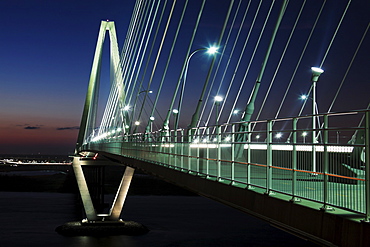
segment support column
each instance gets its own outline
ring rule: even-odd
[[[86,216],[89,221],[94,221],[98,219],[90,194],[88,188],[86,181],[80,162],[80,157],[74,157],[72,165],[76,178],[80,194],[84,208]]]
[[[123,175],[119,186],[114,200],[111,207],[109,214],[99,214],[97,213],[93,203],[81,164],[80,157],[74,157],[73,162],[73,167],[77,182],[85,213],[88,221],[119,221],[119,219],[131,182],[135,169],[127,166]],[[100,162],[98,161],[91,161],[94,162]]]
[[[126,198],[135,169],[127,166],[126,168],[119,187],[114,201],[109,214],[109,220],[115,221],[119,220],[120,215],[123,207],[124,202]]]

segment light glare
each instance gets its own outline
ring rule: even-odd
[[[320,68],[316,67],[311,67],[312,72],[315,72],[320,74],[324,72],[324,70]]]
[[[215,54],[218,50],[218,47],[212,46],[213,47],[209,47],[207,50],[207,53],[211,54]]]
[[[216,102],[220,102],[223,101],[223,97],[219,96],[215,96],[214,99]]]
[[[307,99],[307,95],[301,95],[300,98],[302,100],[306,100]]]

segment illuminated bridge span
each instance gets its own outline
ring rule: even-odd
[[[118,47],[114,22],[102,21],[93,63],[73,164],[88,221],[118,221],[135,168],[263,219],[278,227],[325,245],[356,246],[370,246],[370,157],[369,62],[370,42],[368,33],[370,17],[365,10],[370,8],[369,3],[346,1],[176,1],[145,1],[137,0],[121,51]],[[105,166],[111,164],[127,166],[111,210],[108,214],[96,213],[82,169],[83,165]],[[104,83],[104,64],[103,45],[107,32],[110,39],[110,83]]]

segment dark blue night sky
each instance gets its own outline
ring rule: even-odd
[[[0,4],[1,35],[0,44],[0,153],[72,153],[76,140],[99,28],[100,21],[107,19],[115,21],[119,43],[122,47],[134,6],[136,1],[102,0],[83,1],[61,0],[46,1],[38,0],[2,0]],[[369,10],[370,6],[369,1],[352,1],[342,24],[322,66],[325,71],[317,85],[319,112],[326,112],[345,74],[346,70],[370,20]],[[307,93],[310,86],[311,66],[320,66],[342,14],[348,1],[327,0],[311,41],[308,46],[281,111],[280,117],[297,115],[302,103],[298,99],[301,94]],[[308,0],[276,77],[264,109],[259,119],[273,118],[288,84],[316,17],[324,0]],[[356,58],[331,111],[346,111],[366,108],[369,103],[369,79],[370,35],[367,34]],[[187,45],[201,1],[189,1],[189,10],[176,49],[176,58],[171,63],[170,72],[167,78],[166,91],[158,104],[160,113],[165,116],[174,85],[179,75],[178,68],[183,62]],[[300,8],[305,0],[290,2],[264,75],[257,101],[257,108],[262,104],[263,98],[271,81]],[[208,0],[192,50],[208,46],[217,42],[222,24],[230,1]],[[200,89],[208,70],[211,58],[203,54],[195,54],[190,63],[185,98],[188,105],[182,114],[183,118],[179,123],[187,124],[200,94]],[[251,56],[256,42],[271,1],[264,1],[244,56],[236,75],[221,120],[226,119]],[[281,1],[276,1],[266,32],[263,36],[241,94],[236,106],[240,110],[244,108],[259,71],[261,63]],[[221,62],[224,66],[230,57],[230,66],[235,67],[244,42],[238,41],[233,56],[230,52],[243,16],[239,13],[236,17],[229,43],[223,52]],[[166,42],[151,89],[156,92],[166,58],[170,45]],[[227,72],[219,93],[224,95],[233,76],[233,69]],[[246,37],[254,15],[249,14],[240,35]],[[259,1],[251,0],[251,13],[257,8]],[[174,22],[178,20],[181,8],[175,8]],[[220,71],[216,76],[216,88],[224,73]],[[168,35],[173,35],[176,25],[171,25]],[[239,1],[235,1],[232,14],[234,16]],[[210,98],[215,96],[217,88],[210,91]],[[243,1],[240,6],[245,9],[249,1]],[[309,106],[302,114],[310,114]],[[182,6],[184,1],[178,1],[178,6]],[[222,50],[226,38],[221,43]],[[216,63],[221,57],[219,53]],[[103,76],[109,74],[103,71]]]

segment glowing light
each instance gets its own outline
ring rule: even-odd
[[[152,115],[149,119],[152,121],[156,120],[155,119],[154,115],[153,117]]]
[[[172,113],[173,112],[175,114],[177,114],[179,111],[177,109],[173,109]]]
[[[280,139],[282,137],[282,133],[278,133],[274,136],[278,139]]]
[[[165,147],[170,148],[176,146],[173,144],[162,144],[161,147]]]
[[[323,73],[325,71],[323,69],[316,67],[311,67],[312,72],[314,73],[318,73],[319,75]]]
[[[130,108],[129,104],[128,106],[127,104],[123,109],[124,111],[128,111]]]
[[[353,151],[353,147],[349,146],[327,146],[327,151],[333,153],[350,153]],[[246,144],[245,146],[244,144],[244,149],[248,149],[249,148],[255,150],[267,150],[267,145],[265,144]],[[272,150],[291,151],[293,150],[293,145],[271,145]],[[301,151],[312,152],[313,146],[309,145],[296,145],[296,151]],[[324,152],[324,146],[319,145],[321,146],[315,146],[315,151],[320,152]]]
[[[300,98],[302,100],[306,100],[308,98],[307,95],[301,95]]]
[[[214,97],[214,99],[216,102],[220,102],[223,101],[223,97],[222,96],[218,96],[218,95]]]
[[[140,122],[139,121],[135,121],[135,125],[140,125]]]
[[[207,49],[207,53],[212,54],[213,54],[217,53],[218,49],[218,47],[212,46]]]

